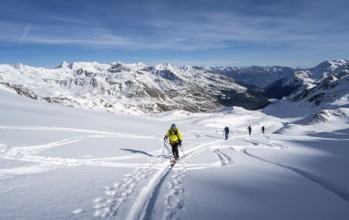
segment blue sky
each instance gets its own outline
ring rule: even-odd
[[[307,66],[311,67],[329,59],[348,59],[349,51],[349,0],[341,0],[204,0],[38,0],[0,0],[0,63],[22,63],[33,66],[54,67],[65,61],[94,61],[107,63],[118,60],[127,63],[143,62],[148,65],[163,63],[170,63],[174,65],[226,66],[265,65]]]

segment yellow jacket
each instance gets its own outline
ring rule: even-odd
[[[167,133],[165,137],[166,139],[169,138],[170,143],[173,144],[177,143],[182,142],[182,136],[178,128],[173,129],[171,128],[170,128]]]

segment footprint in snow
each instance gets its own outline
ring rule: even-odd
[[[185,192],[183,180],[186,175],[186,170],[185,168],[182,168],[174,170],[173,174],[171,177],[171,181],[168,183],[169,191],[165,196],[166,196],[166,209],[163,214],[163,219],[178,219],[180,211],[183,207],[184,203],[184,194]]]
[[[101,217],[103,218],[111,216],[117,216],[118,211],[122,203],[126,201],[128,196],[132,193],[139,182],[147,177],[151,169],[141,168],[143,169],[136,169],[132,174],[128,174],[124,176],[122,183],[116,183],[110,187],[106,187],[104,192],[105,196],[103,198],[99,197],[95,198],[93,202],[94,202],[94,208],[96,209],[94,215],[96,217]]]

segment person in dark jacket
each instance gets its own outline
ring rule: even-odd
[[[229,128],[227,125],[224,129],[225,140],[227,140],[229,135]]]

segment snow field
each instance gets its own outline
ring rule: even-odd
[[[345,123],[338,123],[337,127],[330,124],[315,124],[304,126],[296,125],[291,117],[276,118],[258,111],[248,111],[237,108],[214,114],[187,114],[176,112],[143,117],[119,115],[80,110],[32,101],[0,89],[0,100],[9,100],[0,102],[0,205],[0,219],[156,219],[340,219],[346,219],[349,214],[349,178],[346,174],[349,158],[347,133],[349,126]],[[172,168],[169,162],[169,146],[163,143],[163,137],[169,127],[175,121],[184,137],[182,150],[179,151],[181,158]],[[223,129],[227,124],[231,131],[228,141],[223,139]],[[253,131],[251,137],[247,133],[247,125],[252,125]],[[266,134],[261,134],[259,127],[263,125],[267,126]]]

